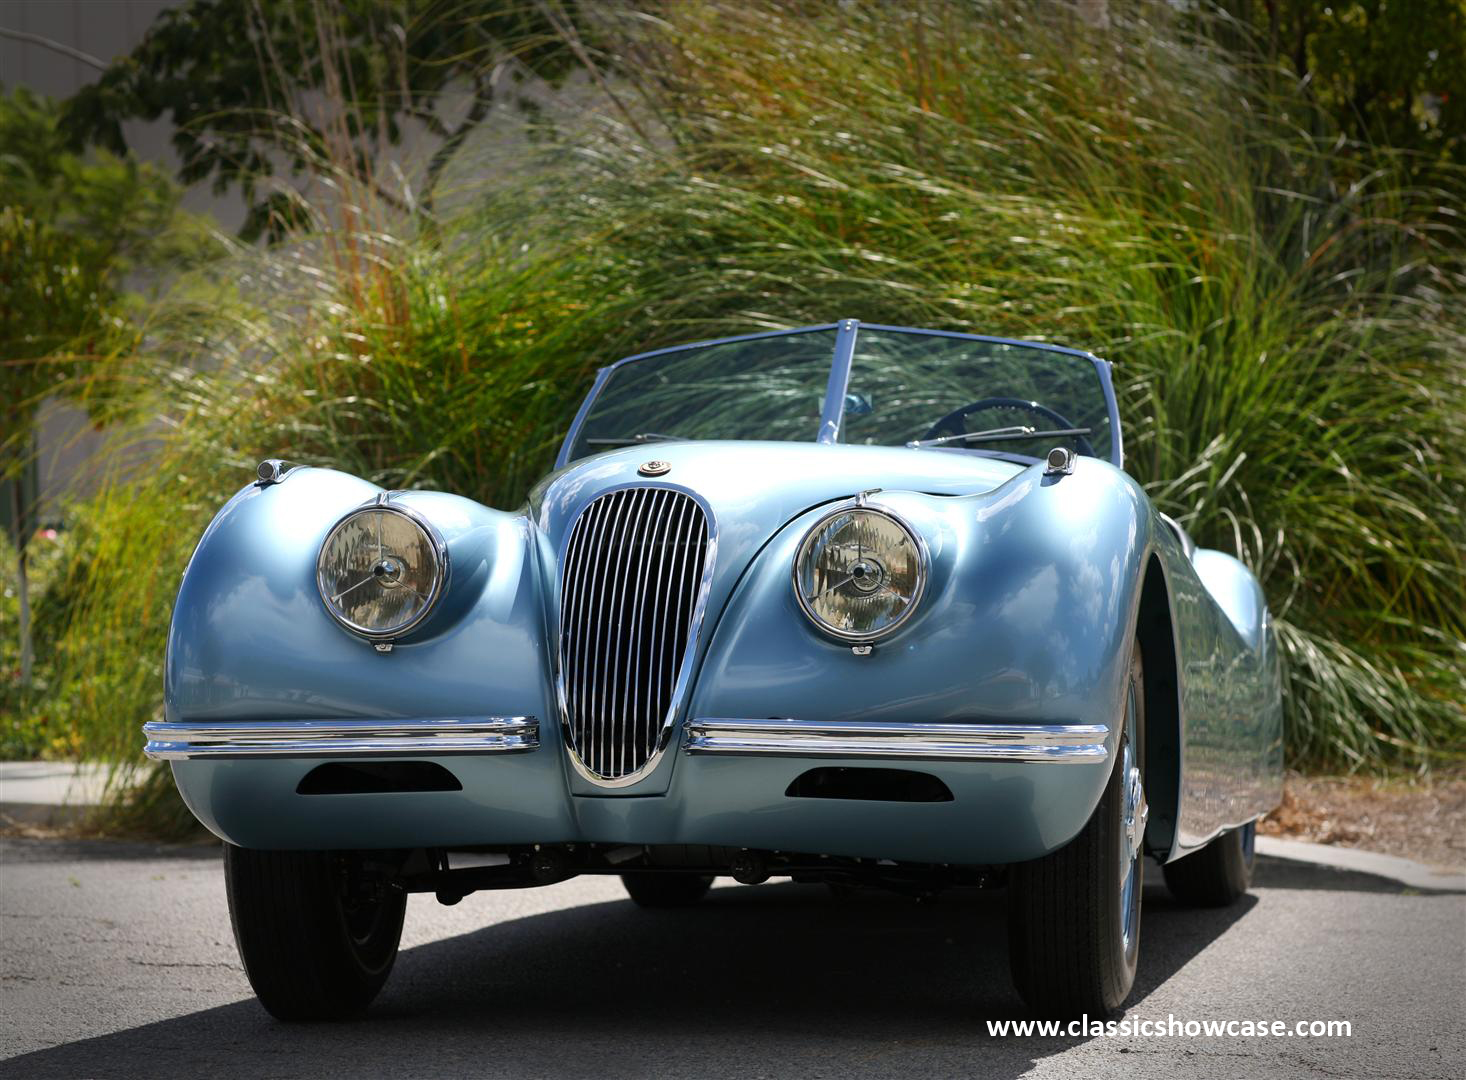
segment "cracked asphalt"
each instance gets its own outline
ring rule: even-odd
[[[890,895],[837,901],[820,887],[720,885],[697,909],[649,913],[629,904],[615,879],[581,878],[545,889],[478,894],[449,909],[422,895],[410,900],[402,955],[385,991],[362,1022],[290,1027],[273,1021],[255,1004],[233,948],[217,850],[2,840],[0,852],[0,1077],[257,1076],[710,1076],[1259,1077],[1286,1076],[1450,1078],[1466,1077],[1466,895],[1415,895],[1379,878],[1261,859],[1254,894],[1232,910],[1196,911],[1176,907],[1157,883],[1147,887],[1139,980],[1125,1015],[1130,1019],[1349,1020],[1352,1038],[992,1037],[984,1021],[1026,1016],[1008,983],[1002,894],[953,895],[925,905]]]

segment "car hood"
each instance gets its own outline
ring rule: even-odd
[[[784,522],[810,507],[873,488],[914,491],[938,495],[972,495],[992,490],[1026,468],[1021,464],[956,450],[782,442],[738,441],[669,441],[627,447],[580,460],[548,476],[531,495],[531,510],[538,515],[546,508],[572,503],[580,507],[605,489],[636,483],[668,483],[698,493],[724,525],[729,517],[770,514]],[[652,460],[667,464],[668,470],[654,477],[643,477],[638,468]]]
[[[579,461],[547,477],[531,494],[529,510],[547,562],[556,564],[575,519],[597,496],[612,489],[639,484],[676,486],[697,495],[711,512],[718,547],[712,588],[715,605],[756,552],[781,528],[807,510],[869,490],[913,491],[942,496],[973,495],[990,491],[1024,470],[1025,465],[958,451],[802,443],[738,441],[660,442],[615,450]],[[651,461],[664,464],[667,470],[649,478],[637,470]]]

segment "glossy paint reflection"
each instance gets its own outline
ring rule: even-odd
[[[1197,548],[1190,561],[1169,529],[1161,537],[1168,550],[1171,589],[1181,643],[1184,730],[1180,804],[1175,853],[1197,848],[1222,831],[1252,820],[1281,799],[1283,748],[1280,660],[1259,585],[1242,563],[1220,552]]]

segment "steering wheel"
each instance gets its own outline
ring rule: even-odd
[[[1031,400],[1008,397],[990,397],[962,406],[936,421],[922,437],[922,441],[946,436],[966,434],[969,430],[964,421],[972,414],[991,409],[1016,409],[1036,414],[1060,429],[1070,429],[1077,426],[1052,408]],[[1073,436],[1079,453],[1093,457],[1097,456],[1093,446],[1084,435]]]

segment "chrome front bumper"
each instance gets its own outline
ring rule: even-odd
[[[539,722],[535,717],[440,717],[385,720],[323,720],[203,723],[151,722],[144,725],[146,756],[156,760],[218,758],[385,756],[435,756],[445,754],[533,751],[539,744]]]
[[[803,721],[791,719],[743,719],[714,718],[687,721],[685,751],[694,754],[711,754],[932,760],[1091,763],[1107,760],[1107,725],[1052,725],[872,722],[868,721]]]
[[[690,754],[755,755],[926,760],[1092,763],[1107,760],[1106,725],[1050,725],[828,721],[711,718],[687,721],[684,748]],[[144,726],[146,756],[156,760],[372,756],[508,753],[532,750],[539,746],[539,721],[533,717],[435,717],[386,720],[227,721],[206,723],[152,722]]]

